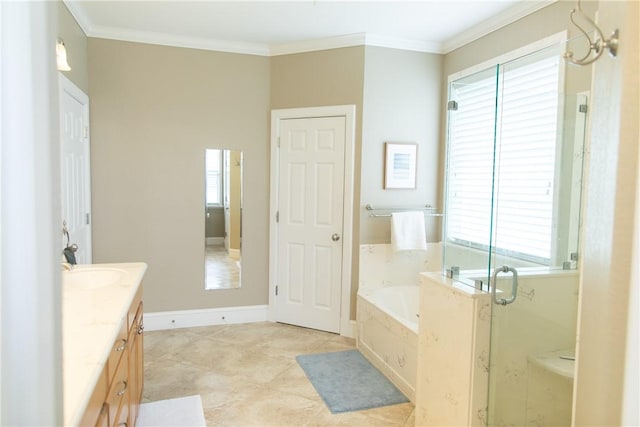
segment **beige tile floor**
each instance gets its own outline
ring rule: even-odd
[[[240,287],[240,270],[239,261],[232,258],[226,253],[224,246],[220,245],[207,245],[205,248],[205,257],[206,279],[205,288],[210,290],[217,289],[232,289]]]
[[[144,344],[145,368],[144,402],[201,394],[207,426],[397,426],[414,426],[414,405],[409,403],[340,414],[331,414],[295,360],[295,355],[352,349],[356,346],[354,340],[323,332],[278,323],[263,322],[247,324],[228,325],[146,332]]]

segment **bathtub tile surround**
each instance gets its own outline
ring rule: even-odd
[[[421,278],[419,337],[416,412],[416,425],[423,426],[463,425],[468,426],[485,426],[487,419],[486,405],[487,401],[489,359],[489,341],[491,314],[490,295],[453,281],[437,273],[422,273]]]
[[[409,403],[340,414],[331,414],[295,360],[295,355],[354,349],[354,340],[328,333],[278,323],[261,322],[255,323],[213,326],[149,332],[145,334],[145,380],[144,401],[153,401],[197,394],[201,395],[207,426],[281,426],[286,425],[329,426],[333,425],[366,426],[388,426],[405,427],[414,426],[413,404]]]
[[[418,325],[417,321],[419,294],[419,273],[426,271],[440,271],[442,259],[441,246],[440,242],[428,243],[428,250],[394,252],[392,244],[366,244],[360,246],[360,255],[359,284],[357,302],[357,347],[365,357],[400,389],[411,401],[415,401],[415,394],[417,363],[417,339]]]
[[[367,294],[371,291],[383,287],[401,285],[418,285],[418,273],[425,272],[440,271],[442,262],[441,243],[437,242],[428,243],[428,251],[412,251],[394,252],[391,244],[365,244],[360,246],[359,288],[358,293]]]
[[[357,340],[357,347],[364,356],[413,402],[415,398],[418,348],[418,325],[417,321],[419,290],[418,286],[410,285],[381,288],[366,295],[358,294],[357,323],[358,327]]]

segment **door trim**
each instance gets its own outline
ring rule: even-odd
[[[272,110],[271,115],[270,181],[269,240],[269,294],[268,317],[269,321],[275,321],[275,284],[277,276],[277,269],[278,251],[276,214],[278,207],[278,175],[279,169],[278,142],[281,120],[301,118],[345,117],[345,147],[344,192],[343,196],[344,206],[343,228],[342,233],[344,245],[342,259],[340,324],[340,335],[354,337],[354,329],[351,319],[351,301],[352,285],[351,281],[353,240],[354,169],[355,137],[355,105],[340,105],[334,106],[314,107]]]

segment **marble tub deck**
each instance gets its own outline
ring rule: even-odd
[[[208,426],[395,426],[402,427],[414,425],[414,404],[407,403],[362,411],[332,415],[295,360],[296,355],[354,349],[356,341],[333,334],[277,323],[263,322],[249,324],[227,325],[146,332],[144,345],[145,375],[144,402],[198,394],[202,397],[204,413]]]

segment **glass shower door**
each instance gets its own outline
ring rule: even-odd
[[[490,268],[497,291],[492,306],[488,426],[556,426],[571,425],[571,414],[578,297],[577,244],[581,200],[582,166],[586,117],[586,96],[578,93],[588,89],[589,76],[580,75],[581,70],[568,70],[561,56],[564,46],[557,45],[499,66],[498,75],[495,166],[490,257]]]

